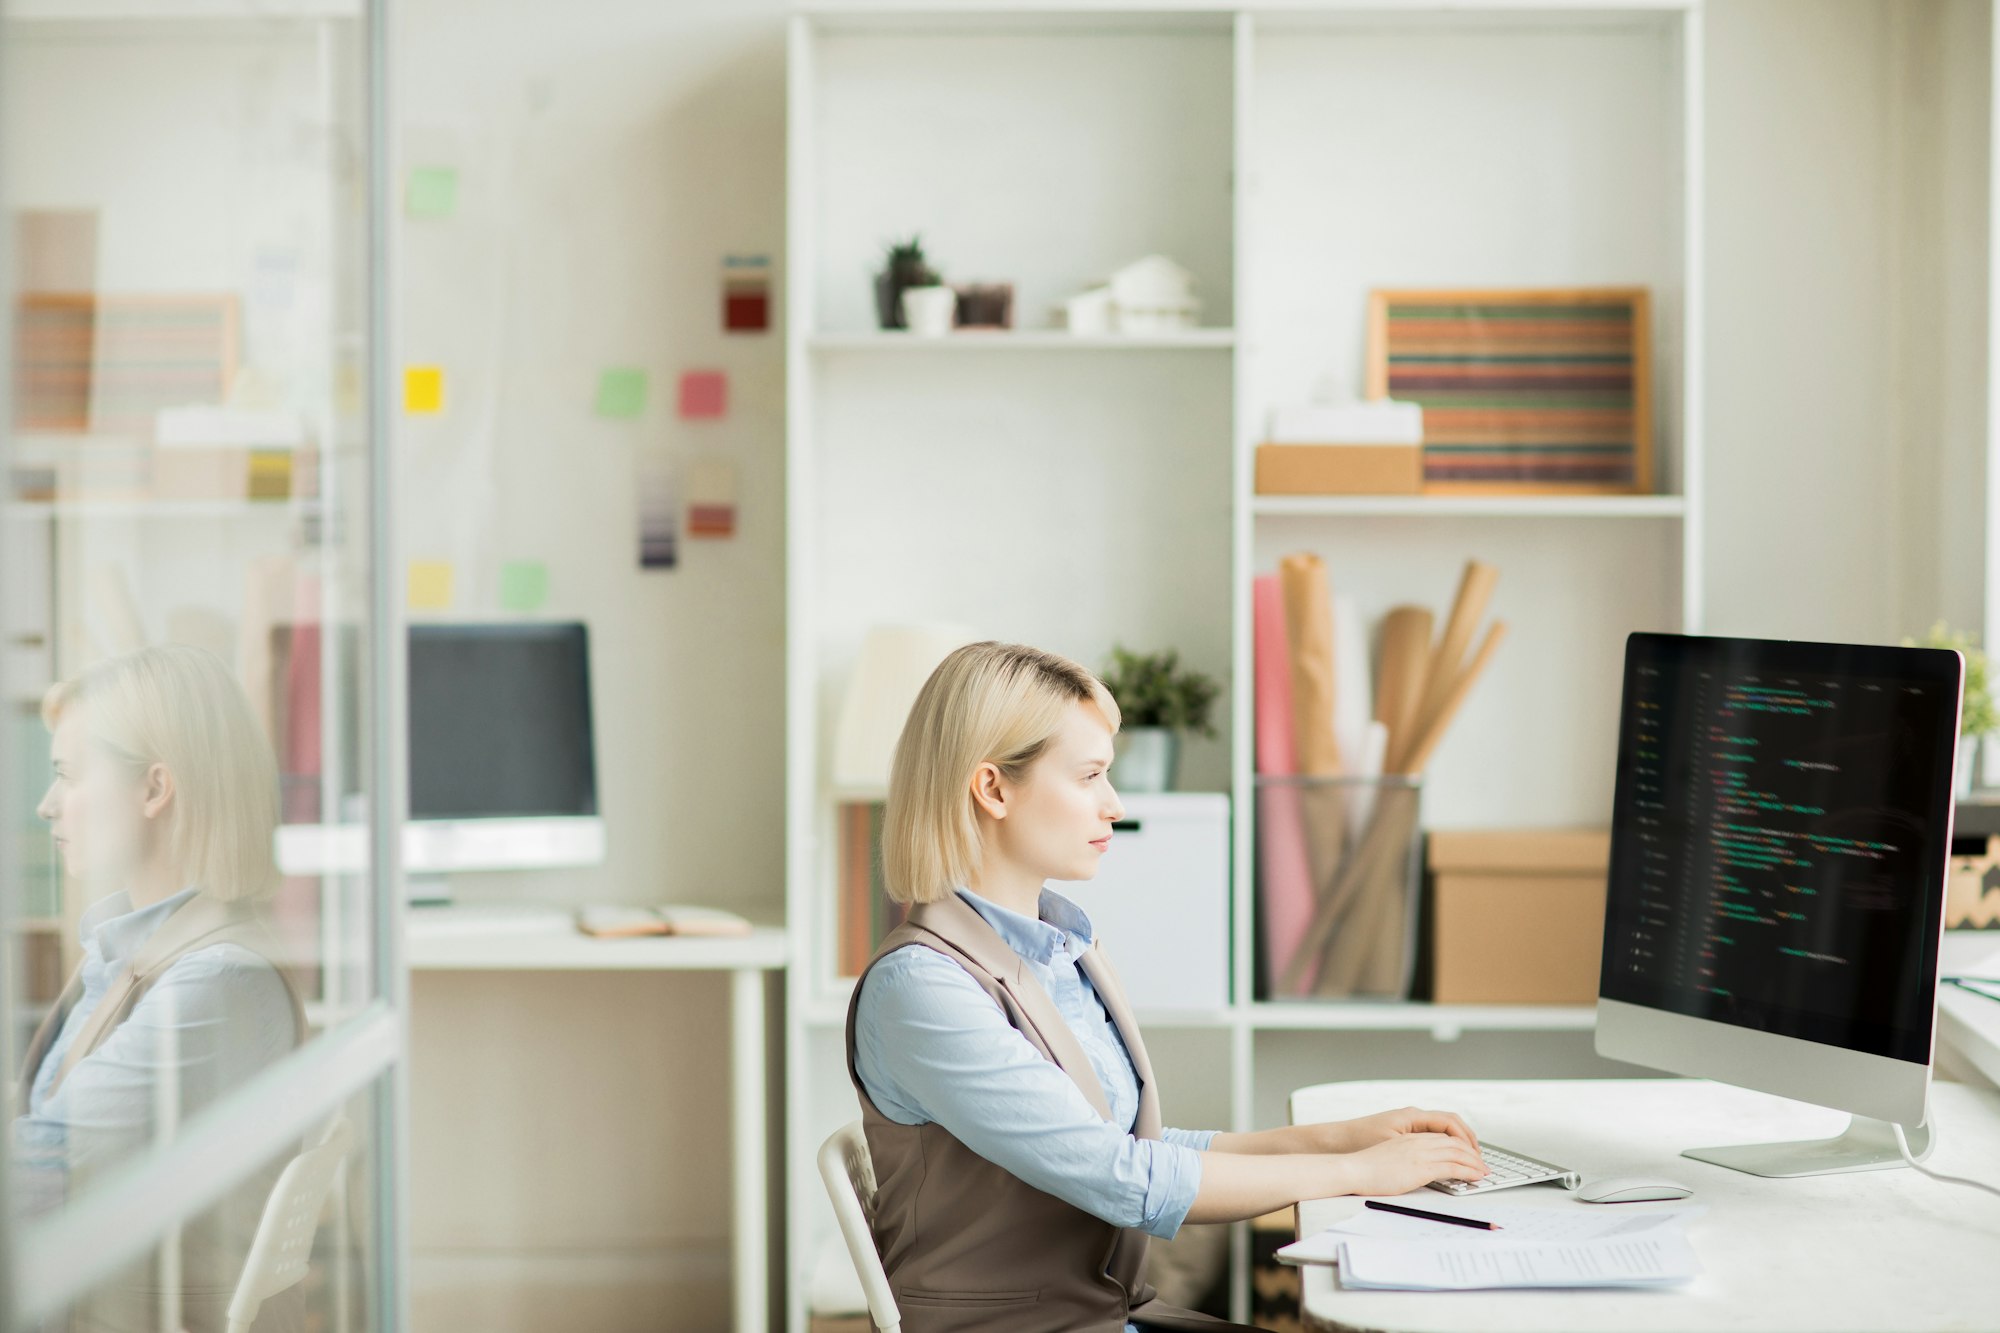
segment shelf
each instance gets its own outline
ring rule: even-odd
[[[1687,512],[1687,497],[1676,495],[1532,496],[1413,496],[1337,495],[1333,496],[1260,496],[1252,498],[1251,512],[1258,517],[1377,516],[1575,518],[1684,518]]]
[[[1227,350],[1235,345],[1235,330],[1227,328],[1199,328],[1182,333],[1151,335],[1078,335],[1058,329],[959,333],[935,337],[920,336],[900,331],[883,331],[809,335],[808,347],[820,352],[859,352],[882,351],[929,353],[966,353],[1043,351]]]
[[[1438,1005],[1422,1002],[1267,1002],[1210,1011],[1141,1012],[1136,1016],[1142,1030],[1226,1029],[1243,1025],[1253,1031],[1360,1031],[1429,1032],[1435,1039],[1450,1040],[1464,1032],[1591,1031],[1595,1023],[1595,1006]],[[840,1028],[846,1021],[846,1000],[821,999],[804,1008],[802,1017],[808,1027]]]
[[[320,502],[288,499],[256,500],[240,499],[190,500],[136,499],[25,501],[7,501],[4,512],[11,518],[81,517],[140,518],[224,518],[256,513],[294,515],[317,511]]]

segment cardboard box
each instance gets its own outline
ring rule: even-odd
[[[1433,972],[1432,999],[1438,1003],[1583,1005],[1595,1003],[1598,992],[1610,835],[1604,830],[1434,832],[1429,835],[1429,867],[1432,875],[1431,952]]]
[[[1977,929],[2000,930],[2000,851],[1996,851],[1994,838],[1981,839],[1976,850],[1962,849],[1960,844],[1968,840],[1954,838],[1954,850],[1949,862],[1947,895],[1944,925],[1946,929]]]
[[[1377,494],[1416,495],[1423,490],[1423,455],[1421,446],[1404,444],[1260,444],[1255,451],[1255,492],[1261,495]]]

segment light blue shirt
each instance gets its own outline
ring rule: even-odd
[[[867,974],[856,1005],[856,1067],[862,1085],[881,1114],[902,1125],[936,1123],[976,1153],[1033,1186],[1116,1226],[1139,1228],[1164,1239],[1177,1233],[1200,1187],[1200,1158],[1215,1134],[1166,1129],[1160,1141],[1134,1137],[1140,1089],[1130,1054],[1078,961],[1093,942],[1092,924],[1078,905],[1045,888],[1035,921],[961,889],[960,894],[1022,959],[1055,1004],[1089,1059],[1110,1106],[1111,1120],[1102,1119],[1074,1080],[1011,1025],[1001,1008],[963,967],[934,949],[915,944],[890,953]]]
[[[82,990],[36,1072],[24,1113],[13,1121],[11,1144],[16,1213],[39,1213],[63,1201],[72,1173],[125,1156],[154,1138],[159,1085],[170,1075],[178,1089],[175,1114],[185,1119],[292,1049],[295,1038],[293,1010],[284,980],[267,961],[242,946],[226,943],[196,950],[177,959],[143,994],[122,1023],[51,1092],[67,1052],[111,985],[156,929],[198,892],[194,887],[136,911],[125,893],[112,894],[86,911],[80,923]]]

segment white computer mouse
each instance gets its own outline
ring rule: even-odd
[[[1693,1191],[1688,1187],[1660,1178],[1620,1176],[1604,1178],[1586,1183],[1576,1191],[1574,1197],[1587,1203],[1617,1203],[1680,1199],[1688,1197]]]

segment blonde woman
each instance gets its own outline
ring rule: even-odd
[[[280,801],[275,758],[239,686],[218,658],[200,649],[169,644],[105,660],[46,693],[41,714],[51,733],[52,780],[39,805],[69,875],[95,900],[81,919],[82,964],[31,1042],[21,1076],[11,1144],[16,1211],[43,1211],[61,1202],[92,1174],[173,1130],[160,1122],[163,1099],[172,1118],[183,1121],[295,1047],[303,1034],[301,1008],[256,909],[278,881],[271,848]],[[183,1239],[180,1300],[187,1329],[221,1328],[222,1310],[245,1257],[249,1222],[217,1216],[189,1228]],[[124,1314],[107,1298],[72,1316],[72,1327],[141,1327],[145,1294],[128,1290]],[[277,1327],[281,1305],[258,1328]],[[249,1208],[261,1206],[261,1191],[250,1189]],[[151,1283],[143,1275],[113,1286]]]
[[[1218,1321],[1161,1305],[1144,1279],[1147,1236],[1171,1237],[1183,1223],[1243,1220],[1310,1197],[1403,1193],[1437,1179],[1478,1179],[1486,1173],[1472,1131],[1457,1115],[1409,1108],[1336,1124],[1233,1134],[1164,1129],[1147,1051],[1086,914],[1043,882],[1092,878],[1123,812],[1108,775],[1119,708],[1095,676],[1069,659],[1022,645],[982,642],[956,650],[924,683],[894,753],[882,848],[888,892],[911,909],[864,970],[849,1013],[848,1055],[879,1188],[873,1229],[908,1332],[1218,1329]]]

